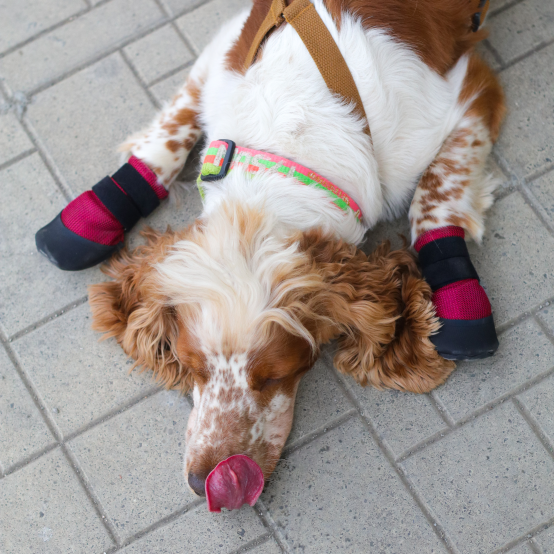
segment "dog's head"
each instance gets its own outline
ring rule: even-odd
[[[115,337],[129,356],[139,364],[152,369],[163,384],[192,392],[194,403],[186,435],[185,473],[190,487],[199,494],[217,495],[217,486],[227,487],[220,504],[230,507],[258,497],[248,489],[271,476],[291,428],[295,396],[302,375],[313,366],[322,344],[339,337],[335,363],[341,371],[350,373],[362,384],[424,392],[443,382],[452,367],[438,356],[428,338],[438,326],[430,300],[431,292],[420,276],[413,258],[406,250],[390,252],[386,244],[369,258],[355,247],[320,231],[286,232],[268,215],[236,205],[224,205],[219,211],[180,232],[144,233],[148,243],[129,253],[123,250],[104,270],[115,280],[92,286],[90,296],[95,328]],[[236,455],[243,455],[232,468],[220,463]],[[219,463],[213,487],[205,481]]]

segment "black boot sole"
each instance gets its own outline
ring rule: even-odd
[[[35,236],[35,240],[38,251],[46,257],[52,263],[60,269],[66,271],[76,271],[90,268],[107,259],[122,246],[123,242],[110,246],[102,245],[81,237],[67,228],[61,221],[61,211],[56,218],[37,232]]]
[[[478,320],[452,320],[440,318],[442,326],[438,333],[430,337],[431,342],[435,345],[437,351],[444,359],[458,361],[472,361],[491,357],[498,350],[499,344],[492,315]]]

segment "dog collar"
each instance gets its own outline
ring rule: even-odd
[[[238,146],[233,141],[224,139],[211,142],[205,156],[197,184],[202,200],[204,197],[203,182],[210,182],[222,179],[234,168],[240,167],[250,175],[254,175],[260,171],[267,170],[272,170],[295,178],[299,183],[323,190],[330,196],[335,204],[345,212],[351,210],[360,223],[362,219],[361,210],[358,205],[348,194],[320,175],[297,163],[282,157],[268,153]]]

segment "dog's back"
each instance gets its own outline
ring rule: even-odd
[[[246,72],[242,66],[251,38],[268,8],[268,0],[258,0],[240,36],[226,53],[224,62],[212,71],[205,85],[206,107],[204,119],[210,135],[225,136],[233,134],[238,141],[303,162],[361,200],[361,206],[370,226],[383,217],[395,214],[406,207],[419,176],[430,163],[445,139],[462,117],[463,108],[458,101],[467,66],[467,57],[462,55],[479,39],[480,33],[470,33],[471,10],[465,2],[395,1],[385,3],[372,0],[315,0],[314,5],[337,43],[353,75],[366,109],[372,134],[373,147],[363,134],[363,126],[340,100],[331,94],[296,31],[289,25],[283,25],[269,36],[259,53],[256,63]],[[235,27],[237,37],[246,18],[245,13],[228,26]]]

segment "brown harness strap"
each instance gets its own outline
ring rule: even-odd
[[[357,88],[350,71],[337,45],[310,0],[294,0],[287,8],[284,0],[273,0],[268,12],[252,43],[246,58],[244,66],[248,68],[252,63],[265,36],[274,28],[279,26],[285,20],[295,29],[309,52],[329,89],[334,93],[341,96],[348,102],[354,104],[356,114],[366,122],[364,132],[370,137],[370,132],[367,117]]]
[[[273,0],[269,8],[269,10],[265,18],[257,32],[253,40],[244,62],[244,68],[247,69],[251,66],[256,56],[260,46],[263,40],[269,32],[275,28],[279,27],[284,20],[282,13],[286,7],[285,0]],[[254,15],[252,10],[250,18]]]

